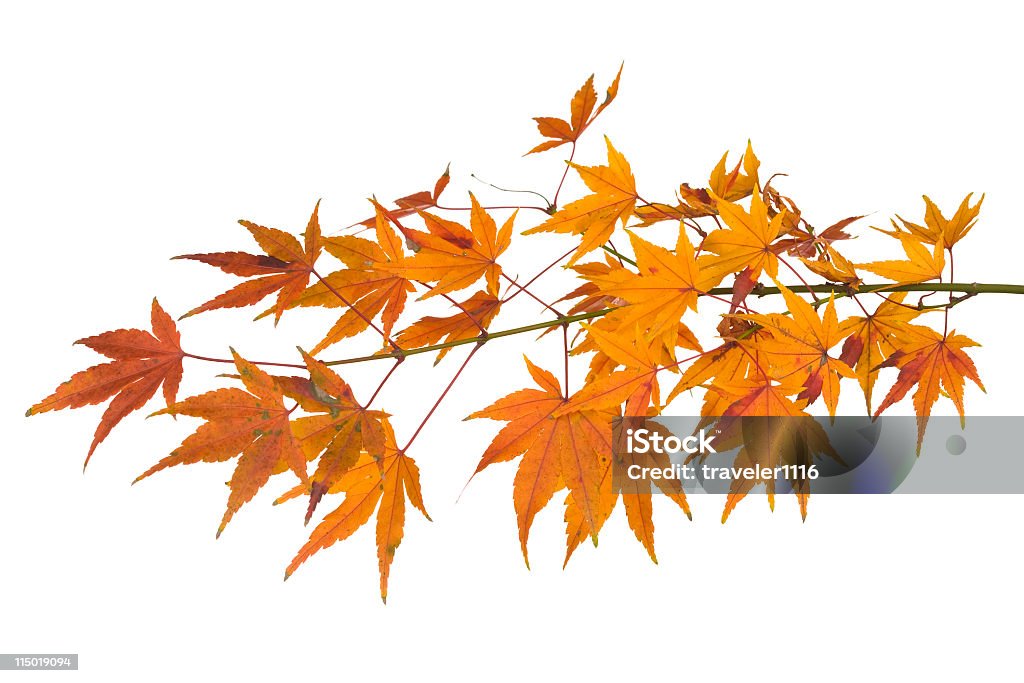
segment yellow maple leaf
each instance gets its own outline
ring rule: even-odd
[[[890,260],[859,264],[859,267],[881,276],[899,283],[918,283],[941,278],[945,265],[945,257],[942,242],[936,243],[931,253],[913,234],[898,232],[888,233],[899,239],[908,258],[907,260]]]
[[[702,272],[715,285],[729,274],[741,272],[745,268],[751,268],[750,278],[755,282],[763,271],[773,278],[777,276],[778,259],[771,245],[780,234],[786,213],[782,212],[769,220],[767,209],[758,191],[752,197],[749,212],[739,205],[720,197],[714,196],[720,215],[727,227],[711,232],[703,242],[703,248],[713,253],[701,257],[698,261]]]
[[[582,166],[575,163],[571,164],[592,193],[563,207],[539,226],[526,230],[523,234],[543,232],[569,233],[583,236],[582,241],[567,265],[571,266],[583,256],[604,244],[612,234],[620,221],[624,224],[633,213],[637,197],[635,182],[628,161],[613,146],[606,136],[608,166]]]

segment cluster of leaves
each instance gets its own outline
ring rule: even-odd
[[[241,220],[262,253],[232,251],[182,255],[244,280],[181,317],[274,300],[260,316],[280,317],[296,307],[324,308],[332,320],[323,337],[295,362],[256,363],[231,350],[231,358],[211,358],[184,352],[175,323],[154,299],[151,332],[123,328],[79,341],[112,360],[78,373],[29,410],[29,414],[108,402],[87,456],[126,415],[143,407],[162,386],[166,406],[155,414],[191,416],[205,421],[181,445],[138,478],[178,465],[235,460],[227,506],[217,534],[274,476],[296,477],[277,502],[305,497],[307,523],[326,496],[342,500],[314,529],[287,569],[287,575],[316,552],[348,537],[375,517],[382,596],[386,597],[390,564],[402,539],[407,502],[426,517],[417,466],[409,452],[418,435],[471,359],[489,340],[535,329],[560,330],[565,366],[551,371],[524,360],[533,384],[469,415],[504,422],[476,468],[519,459],[512,494],[524,559],[530,527],[537,513],[563,490],[568,559],[584,538],[596,538],[621,498],[630,529],[655,560],[651,490],[613,488],[613,420],[620,416],[648,418],[662,414],[683,392],[703,391],[700,413],[708,423],[736,416],[808,415],[817,404],[834,417],[844,379],[855,380],[875,417],[911,393],[922,439],[932,407],[944,395],[963,416],[965,380],[983,386],[966,349],[977,344],[949,327],[949,309],[977,291],[952,284],[953,249],[973,228],[982,204],[968,196],[949,219],[926,197],[923,223],[896,218],[873,234],[897,247],[903,257],[857,264],[840,252],[862,217],[849,217],[820,230],[762,174],[751,144],[732,166],[724,154],[703,184],[682,184],[672,201],[648,201],[640,195],[627,158],[606,139],[606,163],[587,166],[574,162],[579,140],[619,93],[618,75],[600,103],[591,76],[571,100],[569,118],[538,117],[537,128],[546,139],[529,151],[540,154],[569,144],[572,150],[551,203],[512,210],[500,222],[492,215],[509,207],[485,207],[471,194],[468,208],[438,205],[450,177],[447,169],[431,190],[400,197],[390,209],[372,199],[374,216],[334,236],[323,235],[316,207],[299,239],[288,232]],[[472,348],[406,444],[399,446],[389,413],[372,407],[381,389],[410,356],[437,350],[436,362],[461,344]],[[520,234],[559,233],[572,236],[572,248],[522,285],[505,273],[499,261],[513,241],[520,211],[544,218]],[[176,400],[185,358],[233,364],[235,385]],[[373,393],[362,403],[331,365],[388,358],[393,363]],[[522,293],[552,315],[549,321],[499,332],[489,330],[504,306]],[[381,350],[373,356],[328,362],[318,357],[326,350],[362,333],[380,338]],[[574,270],[582,284],[554,300],[538,293],[538,278],[560,263]],[[411,293],[417,300],[444,297],[453,313],[403,322]],[[571,169],[589,192],[559,207],[558,196]],[[717,337],[702,342],[689,326],[700,315],[718,318]],[[934,305],[908,301],[909,292],[932,292],[945,283],[950,299]],[[654,224],[670,225],[675,239],[663,246],[642,236]],[[572,387],[569,370],[571,356],[589,357],[587,376]],[[891,367],[897,375],[883,399],[873,407],[875,385]],[[664,481],[661,491],[690,517],[685,493]],[[758,310],[768,294],[781,294],[782,310]],[[750,489],[733,489],[722,520]],[[624,233],[632,249],[624,255],[610,241]],[[771,449],[759,449],[755,459],[773,468]],[[865,272],[887,281],[866,285]],[[806,514],[807,494],[798,492],[802,514]],[[853,314],[839,319],[840,300]],[[325,254],[335,261],[321,275]],[[565,314],[555,307],[573,301]],[[793,276],[787,287],[779,273]]]

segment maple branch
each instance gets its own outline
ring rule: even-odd
[[[333,366],[385,359],[397,359],[469,344],[483,343],[491,340],[601,317],[616,309],[607,308],[599,310],[564,316],[549,320],[499,331],[489,331],[486,337],[478,336],[409,349],[394,350],[390,352],[326,361],[326,365]],[[954,299],[954,305],[980,294],[1007,294],[1024,295],[1024,285],[971,283],[921,283],[905,285],[885,284],[862,285],[857,293],[905,292],[958,292],[965,295]],[[834,284],[805,286],[800,285],[789,288],[793,293],[807,293],[810,289],[817,293],[833,293],[841,297],[852,296],[846,285]],[[306,365],[269,361],[251,361],[254,365],[306,369]],[[211,362],[234,364],[234,360],[210,357],[185,352],[186,357]],[[779,288],[758,286],[751,293],[759,297],[780,294]],[[719,287],[708,290],[707,295],[720,295],[731,294],[732,289],[728,287]],[[935,307],[926,306],[922,309],[939,308],[950,305],[943,304]]]
[[[469,344],[477,343],[604,316],[616,308],[607,308],[599,310],[559,317],[551,320],[495,332],[491,330],[486,338],[473,337],[416,348],[324,362],[328,366],[342,365],[368,361],[414,355]],[[883,291],[933,292],[940,291],[970,294],[995,293],[1024,295],[1024,285],[964,283],[921,283],[904,285],[884,284],[862,285],[858,291],[868,293]],[[789,288],[793,293],[807,293],[810,289],[817,293],[834,293],[841,297],[851,296],[845,284],[825,284],[804,286],[800,285]],[[779,288],[759,286],[751,292],[758,297],[781,294]],[[706,293],[720,295],[731,294],[732,289],[728,287],[712,288]]]

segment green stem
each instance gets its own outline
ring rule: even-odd
[[[615,309],[610,308],[596,311],[560,317],[550,320],[496,332],[489,332],[487,337],[480,336],[457,340],[395,352],[388,352],[378,354],[324,362],[329,366],[349,364],[372,360],[409,356],[469,344],[482,343],[495,339],[580,321],[600,317]]]
[[[795,293],[834,293],[844,298],[852,293],[888,292],[960,292],[966,294],[1024,294],[1024,285],[964,283],[921,283],[904,285],[886,284],[861,285],[855,292],[851,292],[845,285],[831,284],[805,286],[799,285],[788,288]],[[553,319],[532,324],[495,332],[489,332],[486,337],[480,336],[446,342],[422,347],[326,362],[326,365],[341,365],[390,358],[394,359],[469,344],[483,343],[495,339],[601,317],[611,312],[614,308],[557,317]],[[777,287],[758,287],[751,293],[756,296],[777,295],[781,290]],[[710,289],[707,294],[717,295],[732,294],[730,286]]]

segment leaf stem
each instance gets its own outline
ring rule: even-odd
[[[363,408],[363,410],[367,410],[374,401],[387,382],[402,363],[406,359],[402,356],[397,358],[395,363],[383,378],[374,392]]]
[[[514,279],[503,272],[502,271],[501,276],[520,291],[530,297],[557,316],[562,317],[562,314],[552,306],[541,299],[531,292],[527,287],[529,285],[521,285]],[[512,299],[511,295],[508,299]],[[534,278],[535,280],[539,275]]]
[[[572,166],[577,144],[575,140],[572,143],[571,152],[553,198],[553,200],[550,204],[552,209],[557,209],[559,195],[566,179],[569,168]]]
[[[231,359],[210,357],[194,354],[187,352],[183,352],[184,357],[190,358],[203,361],[229,364],[234,365],[235,361]],[[261,366],[282,367],[301,369],[307,369],[307,365],[299,364],[265,361],[247,361],[253,364]]]
[[[360,311],[351,303],[332,285],[313,268],[309,271],[333,294],[346,306],[352,311],[364,322],[381,336],[387,344],[391,346],[397,353],[403,350],[391,339],[389,335],[376,325],[373,321]]]
[[[440,404],[451,389],[465,368],[476,353],[484,344],[486,340],[480,340],[467,356],[450,381],[421,422],[409,440],[404,447],[399,452],[405,454],[421,432]]]

